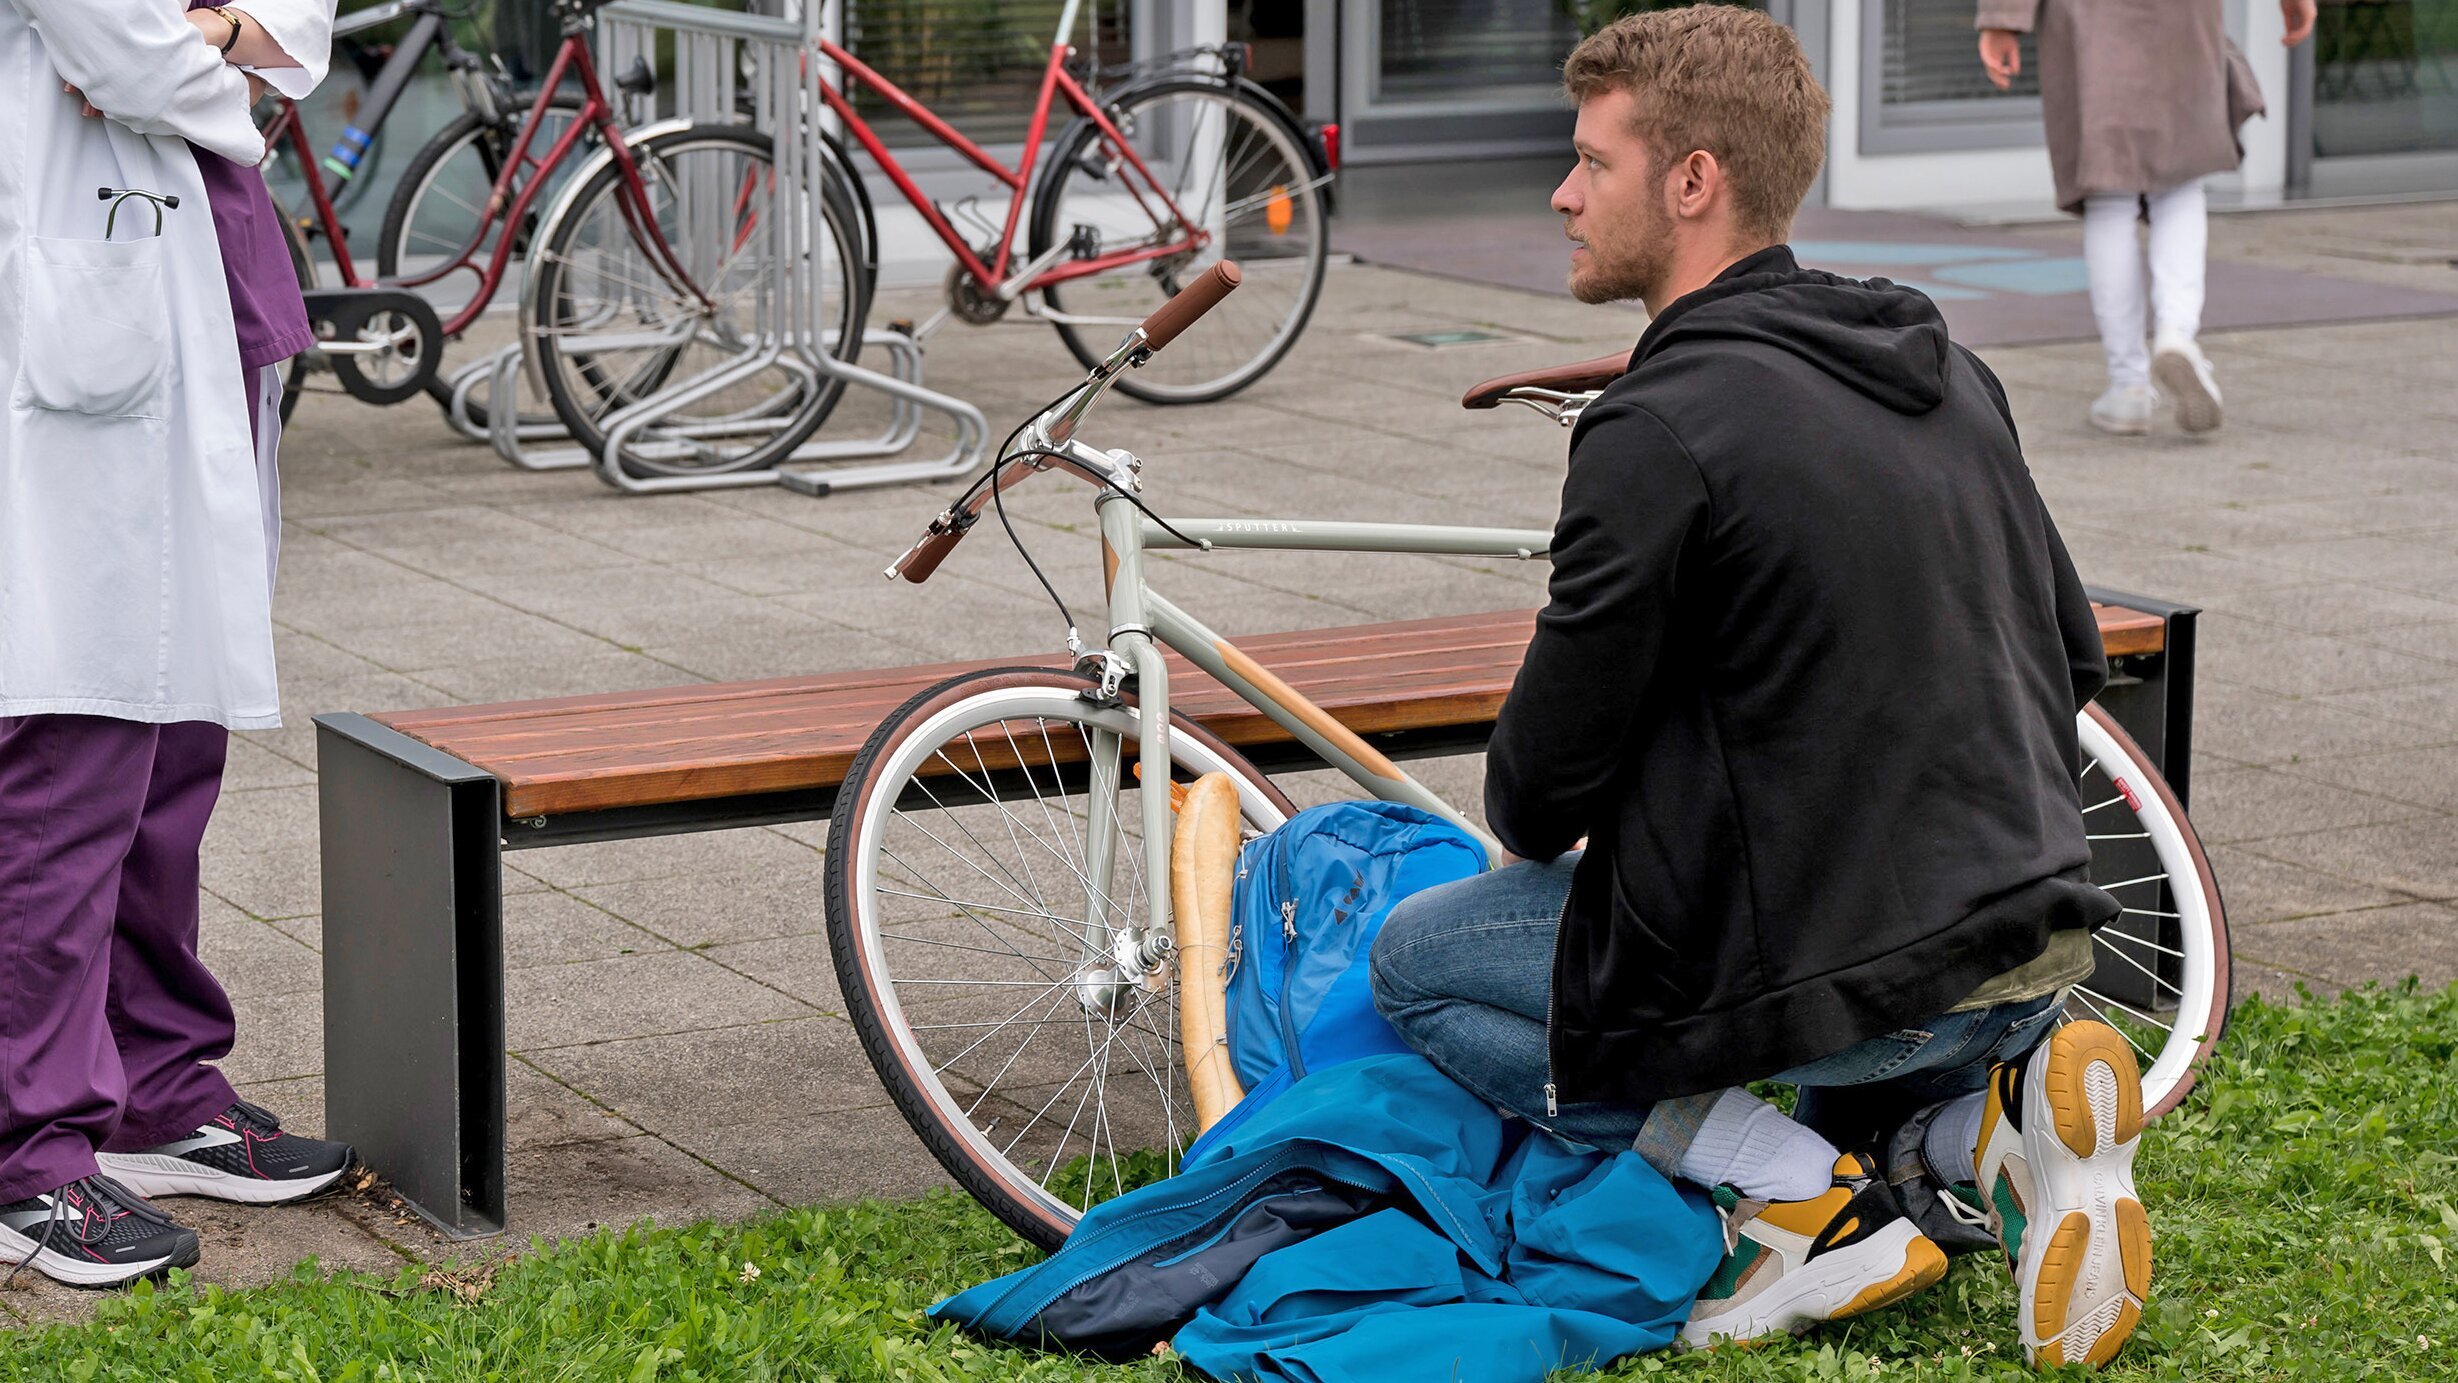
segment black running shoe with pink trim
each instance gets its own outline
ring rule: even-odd
[[[8,1278],[27,1266],[71,1287],[113,1287],[198,1263],[201,1245],[195,1232],[179,1226],[131,1190],[99,1175],[78,1179],[56,1189],[0,1206],[0,1256],[10,1264]]]
[[[312,1197],[334,1185],[352,1165],[355,1153],[347,1144],[284,1133],[273,1113],[242,1099],[188,1137],[135,1153],[102,1153],[97,1156],[104,1172],[145,1196],[195,1195],[244,1204],[281,1204]]]

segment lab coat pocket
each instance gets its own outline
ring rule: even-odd
[[[13,401],[20,407],[99,417],[165,418],[172,361],[173,334],[163,268],[163,239],[158,236],[122,242],[38,237],[30,237],[19,375]]]

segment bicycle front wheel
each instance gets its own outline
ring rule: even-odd
[[[830,945],[848,1012],[891,1097],[936,1157],[986,1207],[1041,1248],[1055,1248],[1090,1205],[1173,1170],[1196,1129],[1178,1045],[1177,977],[1165,944],[1169,928],[1149,915],[1143,855],[1140,709],[1086,700],[1092,679],[1049,669],[1014,668],[966,674],[916,696],[881,722],[847,772],[831,827],[824,881]],[[1295,811],[1289,800],[1238,753],[1188,719],[1172,716],[1168,744],[1173,782],[1217,771],[1233,775],[1247,829],[1270,830]]]
[[[1053,268],[1062,275],[1117,256],[1119,267],[1065,279],[1040,290],[1062,341],[1088,369],[1104,359],[1126,333],[1219,259],[1235,259],[1245,276],[1242,286],[1188,333],[1140,369],[1117,376],[1116,389],[1151,403],[1194,403],[1224,398],[1260,379],[1294,346],[1320,294],[1327,260],[1328,209],[1323,186],[1297,132],[1275,109],[1232,84],[1185,77],[1129,91],[1103,109],[1121,136],[1115,140],[1090,121],[1080,121],[1058,140],[1034,207],[1029,249],[1036,262],[1055,245],[1069,247]],[[1154,259],[1136,255],[1185,241],[1192,233],[1205,237],[1198,247]]]
[[[840,361],[858,356],[870,287],[858,256],[855,214],[846,190],[832,182],[793,272],[806,277],[805,319],[785,324],[777,288],[785,271],[768,225],[775,188],[772,139],[745,126],[711,122],[660,135],[631,146],[650,220],[689,279],[681,283],[645,241],[617,162],[602,167],[542,235],[526,306],[525,345],[561,421],[583,449],[602,454],[612,413],[667,390],[698,386],[698,396],[660,418],[620,460],[628,470],[655,475],[699,475],[766,467],[786,458],[822,423],[845,387],[842,380],[802,368],[799,350],[806,342]]]
[[[2225,1027],[2232,993],[2229,944],[2220,896],[2205,853],[2173,793],[2137,744],[2095,703],[2076,722],[2084,766],[2079,779],[2086,835],[2093,851],[2092,880],[2120,901],[2121,914],[2095,936],[2096,973],[2068,996],[2067,1017],[2104,1020],[2126,1037],[2141,1063],[2145,1116],[2156,1117],[2182,1103]]]

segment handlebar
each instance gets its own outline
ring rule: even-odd
[[[1182,289],[1125,338],[1117,352],[1090,373],[1087,380],[1021,429],[1031,445],[1022,454],[1001,458],[985,476],[975,482],[958,501],[933,519],[923,536],[884,572],[886,576],[921,584],[944,562],[995,496],[1045,467],[1067,470],[1098,486],[1116,483],[1080,462],[1060,454],[1069,448],[1073,430],[1119,369],[1140,365],[1153,352],[1165,347],[1239,286],[1242,277],[1237,265],[1224,259]]]
[[[935,520],[931,529],[891,570],[890,576],[900,575],[916,585],[926,581],[959,543],[967,529],[950,524],[944,528]]]
[[[1236,263],[1223,260],[1183,289],[1150,315],[1142,325],[1144,350],[1156,351],[1168,345],[1187,327],[1217,305],[1241,284],[1242,276]]]

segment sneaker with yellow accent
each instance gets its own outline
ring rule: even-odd
[[[1992,1070],[1974,1157],[1979,1183],[1955,1188],[1974,1200],[2004,1248],[2018,1286],[2021,1336],[2027,1361],[2042,1369],[2080,1361],[2096,1368],[2109,1362],[2136,1327],[2148,1296],[2152,1239],[2131,1171],[2144,1119],[2139,1070],[2126,1038],[2102,1022],[2080,1021],[2065,1024],[2020,1061],[2001,1063]]]
[[[1778,1332],[1801,1333],[1820,1322],[1845,1318],[1897,1302],[1940,1280],[1948,1267],[1945,1256],[1903,1213],[1894,1192],[1869,1160],[1849,1153],[1837,1162],[1831,1190],[1811,1200],[1772,1203],[1743,1200],[1731,1187],[1717,1187],[1711,1194],[1725,1221],[1729,1253],[1698,1298],[1681,1336],[1688,1345],[1702,1348],[1718,1340],[1744,1342]]]

